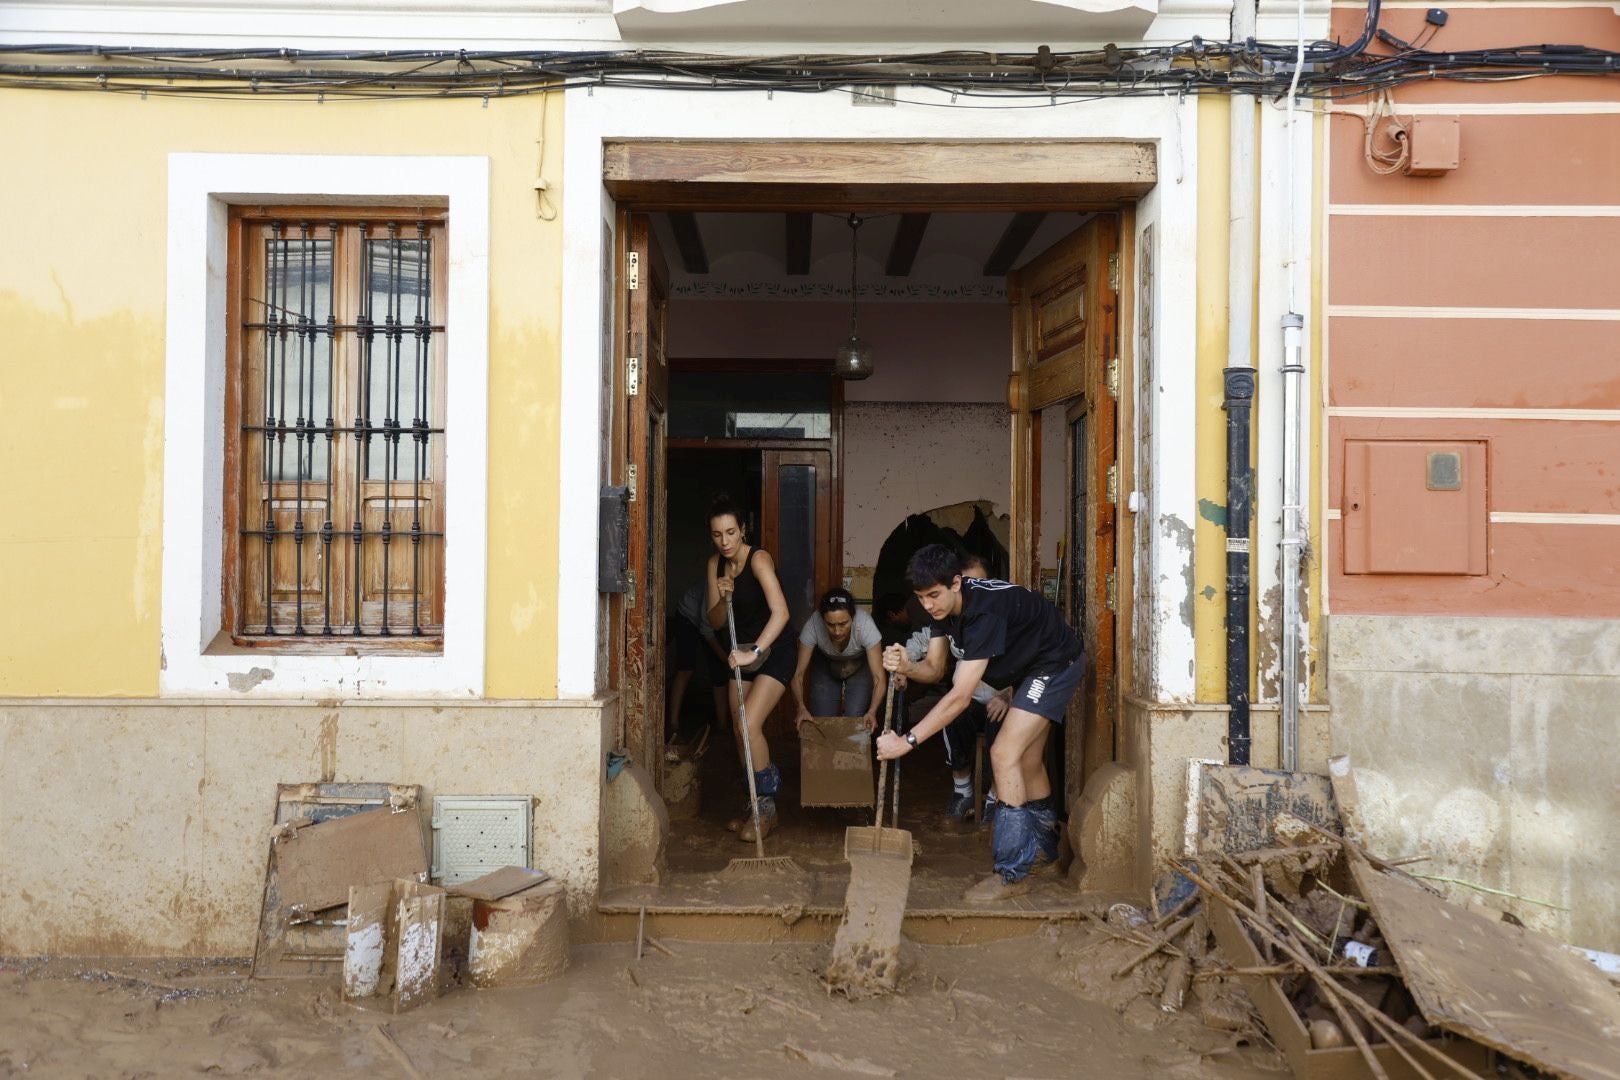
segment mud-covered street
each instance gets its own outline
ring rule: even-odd
[[[1283,1061],[1253,1033],[1214,1030],[1197,1020],[1196,996],[1182,1013],[1166,1014],[1152,995],[1156,978],[1143,967],[1117,982],[1109,974],[1137,949],[1088,923],[987,945],[907,947],[901,993],[856,1003],[828,995],[819,978],[828,946],[725,945],[672,941],[636,961],[634,943],[576,945],[569,970],[555,982],[527,990],[458,990],[403,1016],[344,1005],[337,980],[252,981],[244,964],[166,960],[153,962],[11,961],[0,967],[0,1077],[156,1078],[182,1075],[344,1077],[799,1077],[1089,1077],[1193,1080],[1283,1075]]]

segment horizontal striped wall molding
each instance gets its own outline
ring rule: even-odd
[[[1620,205],[1565,205],[1543,204],[1490,205],[1431,204],[1338,204],[1329,206],[1329,213],[1338,216],[1480,217],[1565,217],[1569,218],[1620,217]]]
[[[1593,526],[1620,526],[1620,514],[1493,511],[1489,513],[1489,520],[1491,524],[1520,525],[1570,525]],[[1325,515],[1328,521],[1342,520],[1342,508],[1326,508]]]
[[[1554,321],[1620,321],[1620,308],[1550,308],[1462,307],[1329,304],[1325,309],[1328,317],[1351,318],[1549,320]]]
[[[1330,417],[1361,417],[1379,419],[1466,419],[1620,422],[1620,409],[1484,407],[1370,406],[1330,406],[1326,410]]]
[[[1569,102],[1515,102],[1493,103],[1469,102],[1397,102],[1394,112],[1397,116],[1418,115],[1490,115],[1513,116],[1584,115],[1620,114],[1620,101],[1573,101]],[[1328,113],[1365,117],[1371,109],[1369,105],[1338,105],[1327,108]]]

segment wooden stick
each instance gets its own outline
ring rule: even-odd
[[[382,1047],[397,1063],[411,1080],[424,1080],[423,1075],[403,1049],[383,1024],[370,1029]]]
[[[1178,904],[1170,911],[1153,922],[1151,928],[1156,931],[1162,930],[1177,918],[1183,914],[1197,902],[1198,895],[1195,891]]]
[[[1304,974],[1306,969],[1296,964],[1274,964],[1262,966],[1209,969],[1196,973],[1195,978],[1199,980],[1215,979],[1230,976],[1238,977],[1281,976]],[[1394,966],[1364,967],[1329,967],[1324,969],[1336,977],[1343,976],[1356,977],[1399,976],[1401,971]]]
[[[640,908],[638,923],[635,958],[638,963],[643,956],[643,945],[645,934],[645,926],[646,906],[644,903]]]
[[[1317,886],[1325,890],[1331,895],[1339,899],[1344,903],[1363,911],[1370,911],[1370,905],[1360,899],[1340,893],[1318,877],[1316,881]]]
[[[1267,897],[1262,868],[1258,865],[1250,865],[1249,870],[1249,880],[1255,909],[1263,919],[1267,916]],[[1263,959],[1269,964],[1274,958],[1270,944],[1262,942],[1262,950]]]
[[[1404,1027],[1395,1023],[1392,1019],[1377,1009],[1373,1009],[1371,1013],[1367,1014],[1370,1025],[1376,1030],[1381,1028],[1384,1039],[1423,1080],[1437,1080],[1433,1073],[1422,1066],[1406,1047],[1403,1041],[1391,1036],[1391,1029],[1396,1028],[1405,1031]]]
[[[1339,986],[1326,969],[1312,960],[1308,953],[1276,933],[1274,927],[1259,923],[1251,909],[1215,887],[1184,866],[1177,864],[1177,869],[1220,902],[1247,920],[1255,931],[1273,940],[1279,949],[1292,957],[1309,971],[1327,996],[1336,1000],[1341,996],[1365,1015],[1380,1012],[1357,996],[1349,993]],[[1436,1047],[1399,1025],[1393,1025],[1391,1030],[1399,1032],[1397,1036],[1421,1047],[1466,1080],[1485,1080]],[[1350,1033],[1360,1043],[1364,1042],[1357,1027],[1351,1025]]]
[[[1193,917],[1187,915],[1171,926],[1161,939],[1155,941],[1118,968],[1111,976],[1115,979],[1122,979],[1143,962],[1167,946],[1171,945],[1176,938],[1183,933],[1192,925]]]
[[[675,951],[670,948],[660,940],[648,934],[645,939],[647,946],[671,958],[675,958],[677,955]]]
[[[819,1022],[823,1019],[820,1015],[812,1011],[752,988],[745,987],[740,984],[734,984],[734,989],[750,995],[785,1010],[797,1013]]]

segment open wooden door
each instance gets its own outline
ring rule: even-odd
[[[1080,633],[1093,670],[1071,710],[1063,766],[1069,800],[1078,795],[1089,772],[1115,759],[1117,526],[1118,476],[1117,424],[1119,216],[1102,213],[1008,277],[1008,294],[1013,307],[1013,374],[1008,388],[1013,432],[1011,548],[1012,579],[1035,589],[1041,585],[1041,473],[1055,469],[1065,474],[1059,597],[1068,620]],[[1059,405],[1067,428],[1063,460],[1042,460],[1042,411]]]
[[[666,520],[666,413],[669,381],[665,342],[669,275],[646,214],[630,214],[621,224],[626,238],[620,284],[625,322],[623,354],[625,484],[630,490],[629,564],[632,584],[625,598],[623,707],[625,719],[625,744],[633,759],[658,779],[661,769],[665,702],[664,675]]]

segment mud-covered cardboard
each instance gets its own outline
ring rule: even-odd
[[[800,730],[801,764],[801,803],[805,806],[848,807],[870,807],[874,805],[874,790],[871,737],[862,718],[822,717],[807,721]]]

